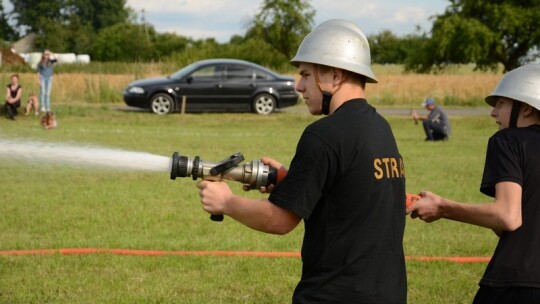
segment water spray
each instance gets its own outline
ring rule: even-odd
[[[90,168],[109,169],[127,171],[160,172],[169,172],[171,167],[171,159],[167,157],[143,152],[125,151],[126,150],[89,146],[78,145],[67,143],[59,143],[25,140],[8,140],[0,139],[0,160],[9,160],[10,162],[39,163],[39,165],[60,165],[78,168]]]
[[[77,167],[84,167],[134,171],[161,172],[170,172],[170,178],[174,180],[178,177],[190,177],[194,180],[200,179],[214,181],[232,180],[242,183],[245,189],[262,189],[269,186],[278,184],[287,174],[287,170],[283,168],[274,168],[256,160],[241,164],[244,160],[243,154],[239,153],[234,154],[217,163],[204,161],[198,156],[192,158],[180,155],[177,151],[173,153],[172,158],[141,152],[136,152],[89,146],[79,146],[57,143],[47,143],[34,141],[6,140],[0,139],[0,160],[7,159],[14,161],[35,162],[42,164],[53,163]],[[419,200],[420,196],[407,193],[405,205],[408,206]],[[211,219],[215,221],[223,221],[223,215],[212,215]]]

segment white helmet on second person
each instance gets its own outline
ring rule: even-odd
[[[371,60],[369,44],[367,38],[357,25],[349,21],[340,19],[332,19],[321,24],[305,37],[299,47],[296,56],[290,61],[293,65],[298,66],[302,62],[317,64],[338,68],[356,73],[365,76],[368,83],[377,83],[377,79],[370,67]]]
[[[490,95],[485,98],[485,102],[494,107],[498,97],[503,97],[522,102],[527,104],[539,110],[540,110],[540,64],[528,64],[507,72],[501,80],[500,80],[495,89]]]

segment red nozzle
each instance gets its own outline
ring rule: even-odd
[[[421,196],[416,194],[406,193],[406,200],[405,204],[407,208],[408,207],[415,203],[417,201],[421,199]]]

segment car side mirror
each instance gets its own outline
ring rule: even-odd
[[[188,76],[187,78],[186,76],[186,81],[189,85],[190,84],[193,82],[193,77],[192,76]]]

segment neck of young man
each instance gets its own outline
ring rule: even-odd
[[[332,95],[332,101],[331,99],[329,114],[331,114],[338,108],[346,102],[353,99],[365,98],[365,91],[360,87],[345,83],[339,90]]]

